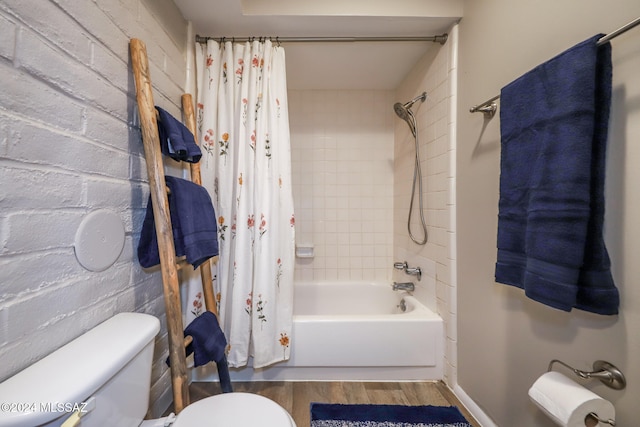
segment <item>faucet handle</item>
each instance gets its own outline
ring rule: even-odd
[[[405,268],[405,273],[410,275],[414,275],[417,276],[418,281],[421,281],[422,271],[420,267],[415,267],[413,268]]]
[[[404,270],[408,268],[408,264],[405,260],[404,262],[395,262],[394,264],[394,268],[400,270]]]

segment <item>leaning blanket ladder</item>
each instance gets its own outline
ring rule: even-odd
[[[165,305],[174,406],[174,410],[177,414],[190,403],[187,374],[185,348],[191,341],[191,337],[185,337],[182,319],[178,272],[181,267],[188,265],[185,261],[176,259],[162,156],[146,48],[145,44],[140,39],[131,39],[130,48],[142,137],[158,244]],[[212,286],[211,264],[209,259],[200,266],[206,309],[217,315],[217,311]],[[187,119],[187,127],[196,135],[196,121],[191,96],[185,93],[182,97],[183,110]],[[191,180],[201,186],[200,168],[198,164],[191,164]]]

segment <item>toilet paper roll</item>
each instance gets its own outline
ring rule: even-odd
[[[532,401],[548,416],[560,426],[579,427],[585,427],[585,419],[591,412],[596,413],[601,420],[615,420],[615,409],[613,404],[558,372],[547,372],[538,378],[529,390],[529,395]],[[597,426],[604,426],[600,422]]]

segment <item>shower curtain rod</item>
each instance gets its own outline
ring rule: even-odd
[[[639,25],[640,25],[640,16],[634,20],[614,31],[600,38],[596,44],[598,47],[608,42],[614,38]],[[500,98],[500,95],[497,95],[485,101],[470,108],[470,113],[478,112],[482,112],[488,115],[493,116],[497,108],[494,101]]]
[[[262,37],[207,37],[196,35],[195,39],[197,43],[206,43],[207,40],[242,42],[258,40],[269,40],[273,42],[280,43],[309,42],[399,42],[412,42],[425,41],[439,43],[443,46],[448,38],[448,33],[432,36],[411,36],[389,37],[270,37],[272,36]]]

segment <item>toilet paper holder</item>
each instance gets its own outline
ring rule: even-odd
[[[616,390],[623,390],[626,386],[626,380],[622,372],[615,366],[607,361],[597,360],[593,363],[593,371],[584,371],[574,368],[556,358],[549,363],[548,371],[551,371],[554,363],[558,363],[568,368],[574,372],[574,374],[584,379],[598,379],[605,385]]]
[[[617,425],[616,424],[615,420],[605,420],[598,417],[598,415],[593,412],[590,412],[585,419],[585,426],[590,427],[599,425],[597,424],[599,423],[608,424],[615,427]]]
[[[575,368],[557,359],[553,359],[548,366],[548,371],[551,371],[554,363],[558,363],[572,370],[574,374],[584,379],[597,379],[607,386],[616,390],[623,390],[626,386],[626,380],[622,372],[615,366],[607,361],[597,360],[593,363],[593,371],[583,371]],[[585,419],[585,425],[590,426],[594,426],[598,423],[608,424],[612,426],[616,425],[615,420],[606,420],[602,419],[592,411]]]

